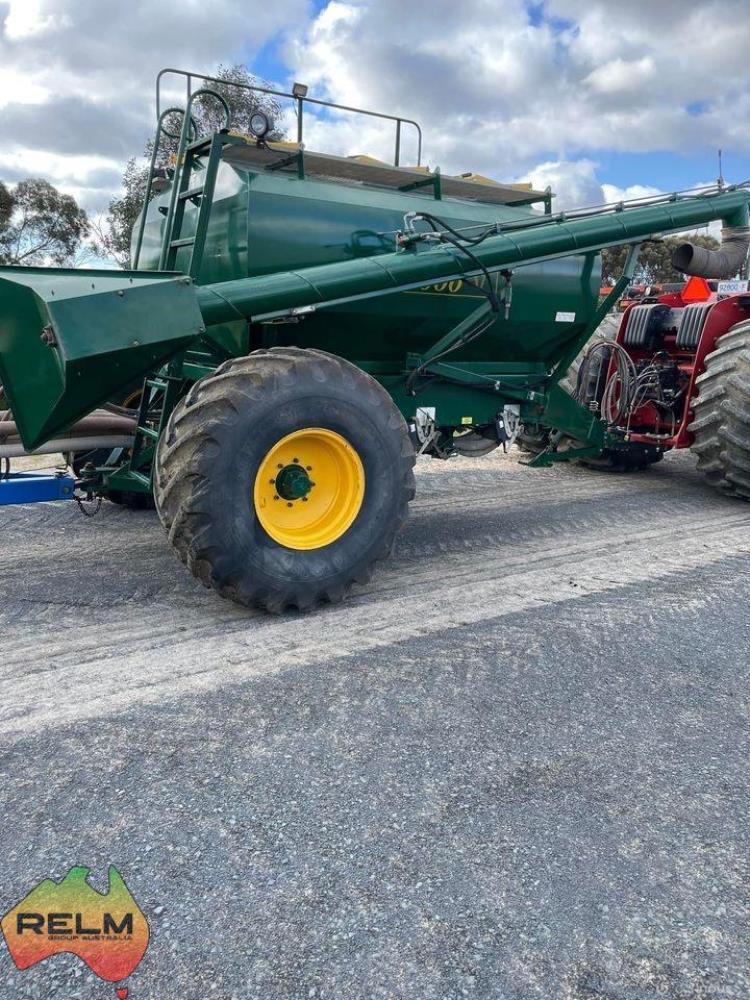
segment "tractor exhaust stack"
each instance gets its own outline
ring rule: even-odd
[[[722,242],[719,250],[712,250],[686,242],[677,248],[672,257],[672,262],[675,268],[684,274],[719,279],[731,278],[741,271],[746,261],[750,244],[750,227],[746,226],[722,228]]]

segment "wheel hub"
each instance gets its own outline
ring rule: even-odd
[[[360,511],[365,494],[365,473],[359,454],[341,434],[324,428],[309,427],[296,431],[280,439],[267,453],[258,467],[253,490],[255,512],[262,527],[273,540],[289,549],[306,550],[320,548],[333,543],[349,529]]]
[[[275,486],[277,494],[282,498],[289,501],[294,501],[305,498],[309,493],[312,487],[312,483],[305,469],[300,464],[291,464],[283,467],[275,479]]]

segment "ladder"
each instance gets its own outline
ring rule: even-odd
[[[219,164],[224,146],[235,141],[225,132],[218,132],[209,137],[196,140],[187,145],[173,181],[173,196],[168,211],[163,239],[159,270],[176,271],[177,256],[182,248],[191,247],[188,265],[184,271],[195,281],[198,277],[202,262]],[[183,235],[187,203],[199,206],[193,235]]]
[[[127,465],[127,475],[151,492],[153,483],[153,460],[156,446],[177,400],[182,379],[180,371],[181,365],[176,365],[173,371],[171,363],[164,373],[147,377],[144,381],[138,413],[137,424],[133,443]],[[160,406],[157,426],[149,426],[149,413],[156,405]]]
[[[166,128],[167,117],[174,114],[182,114],[182,124],[176,156],[172,190],[163,233],[159,270],[174,271],[180,249],[191,247],[187,272],[193,281],[197,280],[201,268],[218,170],[224,146],[241,141],[229,135],[230,113],[226,100],[215,91],[203,89],[191,94],[185,109],[168,108],[159,115],[144,202],[133,261],[134,268],[138,267],[142,245],[147,211],[153,188],[153,179],[162,136],[175,137]],[[156,446],[178,399],[182,384],[182,359],[178,358],[144,379],[134,439],[126,469],[126,476],[150,492],[153,484],[153,460]],[[210,136],[199,138],[191,113],[193,102],[200,96],[215,98],[222,106],[225,114],[224,127]],[[183,236],[187,203],[198,206],[194,234]],[[158,418],[151,413],[158,408]]]
[[[168,118],[177,115],[182,118],[170,200],[166,215],[158,270],[175,270],[178,251],[184,247],[192,247],[187,274],[194,280],[200,271],[219,164],[224,146],[239,141],[229,135],[231,115],[227,100],[219,93],[205,87],[190,94],[185,108],[170,107],[161,112],[158,117],[144,199],[132,263],[134,270],[139,267],[148,207],[153,191],[153,183],[163,137],[178,138],[168,127]],[[223,128],[210,136],[198,137],[196,124],[191,114],[194,102],[199,98],[208,98],[218,101],[224,112]],[[186,205],[189,201],[199,207],[194,236],[184,237],[183,232]]]

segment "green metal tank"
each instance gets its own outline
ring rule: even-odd
[[[432,212],[455,228],[537,218],[550,193],[472,179],[391,166],[364,158],[344,158],[278,148],[274,149],[251,143],[226,146],[219,164],[201,266],[195,277],[203,285],[392,253],[408,212]],[[383,372],[402,372],[406,353],[421,354],[486,299],[480,290],[458,281],[438,283],[381,298],[335,306],[321,315],[307,316],[302,325],[274,327],[273,344],[309,343],[360,364],[378,365]],[[507,322],[501,315],[479,342],[454,353],[453,359],[494,363],[520,362],[551,363],[560,355],[562,332],[585,325],[595,310],[600,282],[600,258],[580,255],[524,267],[513,276],[513,308]],[[159,265],[172,190],[170,184],[149,203],[138,268],[156,269]],[[243,321],[208,328],[209,344],[230,356],[251,346],[263,346],[262,335],[256,330],[257,343],[248,346],[248,325]],[[196,199],[186,204],[181,233],[187,241],[194,235],[199,212]],[[189,273],[190,245],[178,249],[173,269]],[[505,280],[497,273],[491,278],[498,292],[502,292]],[[197,158],[194,171],[206,168],[206,157]]]

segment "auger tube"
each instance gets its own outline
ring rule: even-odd
[[[208,328],[240,319],[261,322],[278,318],[292,318],[323,307],[402,292],[477,276],[483,268],[495,272],[577,255],[594,255],[606,247],[643,242],[657,234],[687,231],[721,218],[725,229],[736,230],[747,226],[750,189],[744,187],[692,195],[675,195],[656,204],[616,207],[553,217],[529,216],[528,225],[495,223],[498,230],[470,248],[476,261],[455,245],[438,241],[436,234],[409,232],[402,237],[392,236],[394,251],[307,267],[200,285],[183,272],[84,270],[0,267],[0,376],[23,446],[30,452],[52,438],[60,438],[74,424],[126,388],[197,344]]]
[[[451,245],[443,244],[429,248],[405,249],[388,254],[206,285],[196,288],[199,308],[208,325],[244,318],[261,321],[320,306],[417,288],[426,284],[476,276],[480,273],[468,258]],[[488,237],[481,245],[472,247],[472,253],[485,268],[496,270],[526,265],[639,241],[659,234],[679,232],[721,219],[726,230],[747,227],[750,190],[739,188],[714,194],[688,196],[666,203],[548,223]]]

